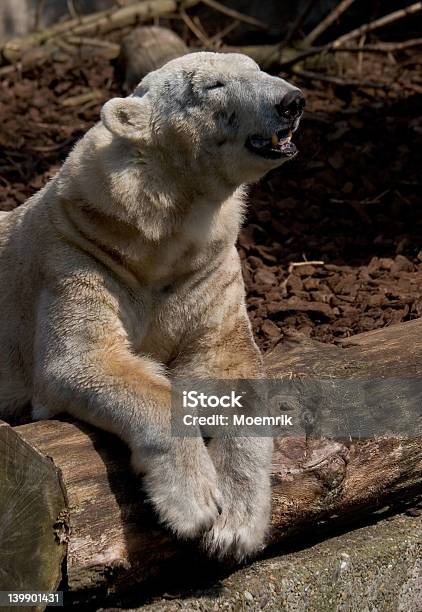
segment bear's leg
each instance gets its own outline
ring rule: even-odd
[[[109,309],[103,295],[96,295],[93,302],[87,298],[87,292],[80,291],[68,295],[66,299],[44,295],[39,313],[39,321],[36,332],[34,398],[36,406],[40,406],[45,414],[64,411],[79,419],[118,435],[132,450],[132,464],[136,472],[144,474],[145,488],[162,521],[180,537],[195,537],[211,527],[220,511],[220,496],[217,486],[216,471],[201,437],[179,438],[171,435],[171,386],[162,366],[148,358],[133,354],[115,310]]]
[[[262,549],[269,526],[271,505],[270,473],[273,445],[272,435],[257,437],[227,432],[211,439],[208,448],[218,475],[218,485],[223,499],[222,512],[204,538],[203,545],[210,554],[220,557],[231,556],[240,561]],[[243,316],[237,317],[223,316],[222,323],[211,330],[208,325],[205,333],[181,353],[190,357],[183,357],[172,365],[172,376],[184,378],[203,379],[260,380],[265,382],[262,358],[254,341],[245,312]],[[262,397],[252,394],[252,400],[242,408],[242,415],[256,415],[261,406],[266,410],[264,393]],[[244,386],[252,389],[253,384]],[[265,390],[265,384],[260,387]],[[237,311],[232,307],[231,312]]]

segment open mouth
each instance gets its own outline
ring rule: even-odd
[[[271,138],[266,138],[259,136],[252,136],[247,138],[246,146],[250,151],[260,156],[268,159],[291,158],[297,153],[297,149],[295,145],[291,140],[292,136],[292,130],[288,129],[278,131],[271,136]]]

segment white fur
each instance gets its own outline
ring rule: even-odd
[[[102,119],[74,148],[58,174],[47,186],[17,210],[0,217],[0,416],[5,417],[31,399],[37,419],[63,411],[118,435],[131,447],[134,469],[144,473],[144,485],[162,521],[181,537],[203,536],[202,544],[214,555],[242,558],[261,549],[268,525],[270,508],[269,472],[272,444],[271,439],[214,439],[207,449],[201,436],[184,440],[170,436],[170,390],[173,377],[256,378],[264,375],[261,356],[255,344],[246,311],[239,258],[235,246],[243,214],[244,183],[254,181],[282,162],[260,158],[245,148],[246,137],[255,134],[271,135],[280,125],[275,106],[291,87],[286,82],[261,72],[253,61],[242,55],[197,53],[175,60],[145,78],[131,97],[111,100],[103,106]]]

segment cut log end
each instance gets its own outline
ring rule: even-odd
[[[55,591],[61,579],[61,564],[66,551],[68,525],[67,518],[67,504],[59,470],[51,460],[29,445],[7,424],[0,422],[0,590],[9,591],[16,590]]]

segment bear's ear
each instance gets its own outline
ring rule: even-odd
[[[101,119],[108,130],[114,134],[120,137],[132,140],[141,140],[146,134],[149,124],[150,107],[148,94],[142,97],[132,96],[124,98],[114,98],[105,103],[101,112]]]

